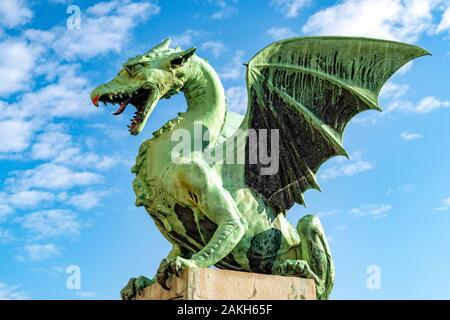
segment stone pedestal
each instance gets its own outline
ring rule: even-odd
[[[170,300],[174,299],[179,300],[316,300],[315,284],[313,280],[294,277],[286,277],[234,271],[214,269],[199,268],[185,269],[178,278],[173,275],[166,282],[171,289],[170,291],[163,289],[160,285],[156,283],[145,289],[143,295],[136,297],[136,300]]]

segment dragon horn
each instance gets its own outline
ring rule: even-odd
[[[167,38],[165,39],[157,45],[148,51],[148,53],[152,53],[151,52],[163,49],[168,49],[171,39],[169,38]]]
[[[171,57],[170,60],[170,64],[173,66],[180,66],[183,64],[195,53],[196,49],[197,48],[193,47],[192,48],[179,52],[178,52]]]

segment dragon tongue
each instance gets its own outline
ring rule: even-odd
[[[120,114],[125,110],[128,103],[125,101],[126,102],[122,102],[119,107],[113,114],[114,115],[118,115]]]
[[[96,96],[92,98],[92,101],[94,105],[98,107],[98,102],[100,97],[101,96],[97,94]]]

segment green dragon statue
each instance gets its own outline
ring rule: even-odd
[[[246,64],[246,77],[248,93],[248,108],[245,118],[228,110],[223,87],[217,74],[207,61],[195,55],[196,48],[185,50],[169,47],[170,39],[165,40],[146,53],[128,60],[115,78],[91,91],[91,99],[96,106],[101,102],[120,105],[115,114],[121,114],[130,103],[137,109],[128,129],[132,135],[138,135],[143,129],[151,113],[161,98],[168,98],[181,91],[187,99],[187,111],[167,123],[142,144],[132,172],[136,174],[133,187],[137,197],[136,206],[144,206],[160,231],[174,247],[162,261],[153,280],[144,277],[132,278],[121,292],[122,299],[131,299],[149,285],[156,281],[167,290],[166,279],[172,274],[178,275],[183,268],[216,266],[220,268],[278,275],[314,278],[318,300],[328,298],[334,282],[335,271],[328,243],[319,219],[312,215],[302,216],[295,230],[284,215],[295,203],[304,204],[303,193],[310,188],[320,190],[315,176],[321,164],[333,156],[346,154],[342,141],[344,128],[353,116],[365,110],[379,110],[378,95],[383,84],[403,65],[415,58],[429,54],[426,50],[408,44],[374,39],[341,37],[303,37],[278,41],[261,50]],[[256,149],[268,149],[250,139],[255,133],[268,138],[272,158],[277,157],[276,170],[267,170],[267,158],[255,157]],[[195,135],[200,122],[201,144],[188,150],[180,148],[180,132]],[[242,154],[255,161],[225,161],[231,150],[231,156]],[[210,162],[204,154],[213,147],[216,153],[215,161]],[[227,157],[216,156],[222,148],[227,150]],[[267,136],[268,130],[277,133]]]

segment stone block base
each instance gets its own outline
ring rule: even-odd
[[[143,295],[136,297],[136,300],[248,300],[316,300],[315,284],[313,280],[294,277],[287,277],[225,270],[201,268],[184,269],[179,278],[172,275],[166,282],[171,289],[170,291],[163,289],[160,285],[156,283],[145,289]]]

